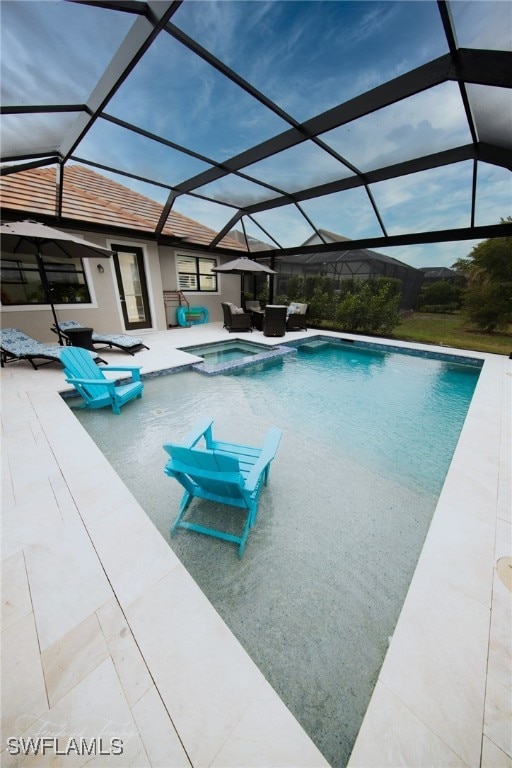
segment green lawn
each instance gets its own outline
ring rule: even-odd
[[[486,352],[509,356],[512,352],[512,328],[509,329],[509,333],[484,333],[471,329],[461,314],[433,314],[417,312],[408,317],[404,318],[399,326],[390,334],[389,338],[444,346],[473,351]],[[331,324],[324,322],[320,325],[311,325],[312,328],[338,330]]]
[[[404,319],[390,336],[391,338],[453,347],[461,349],[507,355],[512,354],[512,333],[484,333],[470,329],[462,314],[429,314],[417,312]]]

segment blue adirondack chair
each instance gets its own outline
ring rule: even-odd
[[[120,367],[109,366],[107,370],[118,372],[131,372],[132,382],[123,384],[116,384],[115,379],[108,379],[101,368],[96,365],[89,351],[80,347],[64,347],[61,352],[60,357],[66,377],[66,381],[74,386],[84,400],[83,408],[95,409],[107,406],[111,406],[114,413],[119,415],[121,406],[133,398],[140,398],[143,390],[143,384],[140,378],[140,366]]]
[[[267,483],[271,461],[275,458],[282,431],[273,427],[268,430],[262,448],[255,448],[214,440],[212,433],[212,419],[202,419],[185,438],[182,444],[164,444],[164,448],[171,457],[164,470],[167,475],[176,479],[185,489],[177,516],[171,528],[171,537],[181,527],[238,544],[238,556],[242,557],[249,532],[256,520],[259,497],[262,486]],[[245,520],[242,534],[238,536],[216,529],[185,521],[183,517],[193,497],[197,497],[237,507],[245,511]],[[207,449],[200,449],[195,446],[204,437]]]

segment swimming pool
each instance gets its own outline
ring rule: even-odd
[[[256,444],[271,423],[285,432],[267,487],[261,497],[258,523],[250,536],[242,562],[229,544],[183,532],[171,541],[174,550],[294,714],[333,766],[346,763],[397,620],[478,375],[476,367],[458,365],[447,358],[431,360],[346,344],[299,351],[276,364],[210,380],[188,372],[147,381],[143,399],[127,406],[121,419],[105,411],[77,414],[165,538],[181,497],[180,486],[162,475],[166,457],[161,444],[178,439],[203,415],[213,415],[218,436]]]

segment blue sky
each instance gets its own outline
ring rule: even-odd
[[[445,53],[447,49],[435,1],[330,1],[186,0],[171,21],[219,58],[300,123]],[[288,129],[288,124],[165,33],[160,35],[107,107],[107,112],[219,162]],[[30,103],[79,103],[85,100],[134,17],[110,11],[49,0],[13,2],[0,2],[2,29],[2,103]],[[459,91],[455,83],[446,83],[322,135],[325,143],[363,171],[471,142]],[[462,163],[373,185],[372,192],[389,234],[469,225],[472,163]],[[204,170],[209,165],[99,120],[76,151],[78,156],[173,185]],[[257,180],[294,192],[309,186],[348,177],[352,173],[317,146],[307,142],[245,169]],[[354,239],[382,234],[364,187],[304,202],[303,209],[318,226]],[[471,0],[450,4],[460,45],[510,49],[512,3]],[[217,230],[231,218],[237,200],[247,204],[273,197],[277,193],[231,175],[198,192],[215,196],[216,204],[184,196],[177,198],[175,209]],[[476,224],[493,224],[511,213],[511,173],[479,163]],[[294,206],[281,207],[256,217],[282,246],[296,246],[312,235],[309,225]],[[476,241],[378,250],[416,266],[449,265],[469,252]],[[33,126],[23,115],[3,120],[3,138],[17,150],[33,142]],[[39,121],[37,134],[42,148],[50,150],[75,117],[67,115],[67,127],[51,115]],[[119,181],[163,202],[165,190],[118,177]],[[261,229],[248,222],[247,232],[266,241]],[[502,98],[506,114],[508,92],[493,97]]]

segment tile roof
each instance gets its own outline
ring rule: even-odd
[[[79,165],[66,166],[62,216],[67,219],[100,224],[118,228],[127,228],[153,234],[164,206],[90,169]],[[55,215],[56,173],[55,168],[38,168],[4,176],[0,180],[1,210],[20,211],[49,216]],[[175,211],[171,211],[162,235],[180,237],[186,242],[207,246],[216,235],[215,231]],[[244,246],[228,236],[220,241],[219,246],[236,250],[245,250]]]

